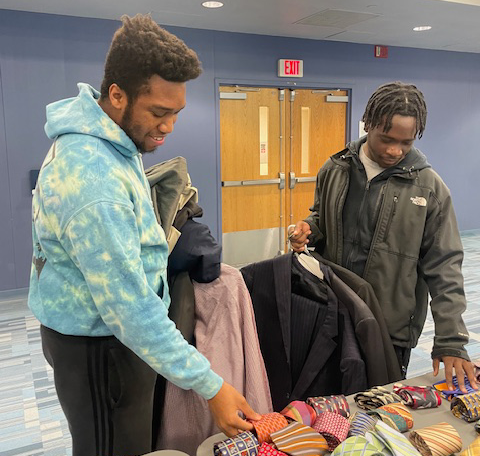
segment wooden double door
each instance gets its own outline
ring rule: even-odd
[[[220,86],[220,122],[222,201],[222,230],[223,262],[237,266],[269,258],[285,251],[287,227],[306,217],[313,202],[316,177],[318,170],[330,156],[345,147],[348,106],[348,92],[339,90],[258,88],[254,87]]]

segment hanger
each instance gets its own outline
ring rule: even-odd
[[[295,252],[294,254],[299,261],[302,266],[310,272],[317,277],[322,280],[324,279],[324,275],[320,268],[320,264],[318,260],[312,255],[308,249],[307,245],[305,244],[303,252],[299,253]],[[291,225],[287,228],[288,236],[288,241],[290,250],[292,250],[290,241],[294,231],[295,225]]]
[[[324,279],[324,275],[320,268],[320,264],[318,260],[313,257],[305,245],[305,250],[300,253],[296,253],[298,259],[300,264],[306,269],[317,277],[322,280]]]

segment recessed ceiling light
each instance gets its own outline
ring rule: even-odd
[[[206,1],[202,3],[202,6],[208,8],[219,8],[223,6],[224,5],[222,2],[216,1]]]
[[[413,28],[414,31],[427,31],[431,29],[433,27],[429,26],[418,26]]]

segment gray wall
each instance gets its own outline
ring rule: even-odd
[[[480,159],[473,141],[476,126],[480,124],[480,55],[476,54],[397,48],[390,48],[388,60],[373,58],[373,46],[198,30],[168,27],[197,51],[203,63],[204,73],[200,78],[188,84],[187,107],[181,114],[175,128],[175,132],[155,154],[145,157],[145,166],[179,155],[186,156],[194,184],[199,188],[200,203],[204,210],[203,222],[208,224],[217,238],[221,232],[218,112],[217,87],[223,83],[288,86],[296,82],[299,87],[340,87],[352,90],[351,137],[357,137],[358,123],[369,96],[381,82],[400,80],[416,83],[426,96],[429,112],[427,130],[422,140],[416,142],[452,190],[460,228],[464,230],[480,228],[480,212],[476,208],[476,194],[480,193],[480,179],[475,177]],[[29,170],[39,168],[50,145],[43,131],[46,103],[77,94],[76,83],[80,81],[99,87],[102,77],[103,63],[113,33],[120,23],[113,21],[48,15],[0,10],[0,226],[0,290],[28,287],[31,253],[31,238]],[[278,58],[298,58],[304,60],[304,77],[301,81],[276,78],[276,63]]]

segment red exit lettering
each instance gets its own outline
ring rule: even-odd
[[[299,73],[299,61],[293,60],[286,60],[284,64],[285,74],[290,75],[298,75]]]
[[[303,60],[291,59],[278,59],[278,77],[303,77]]]

